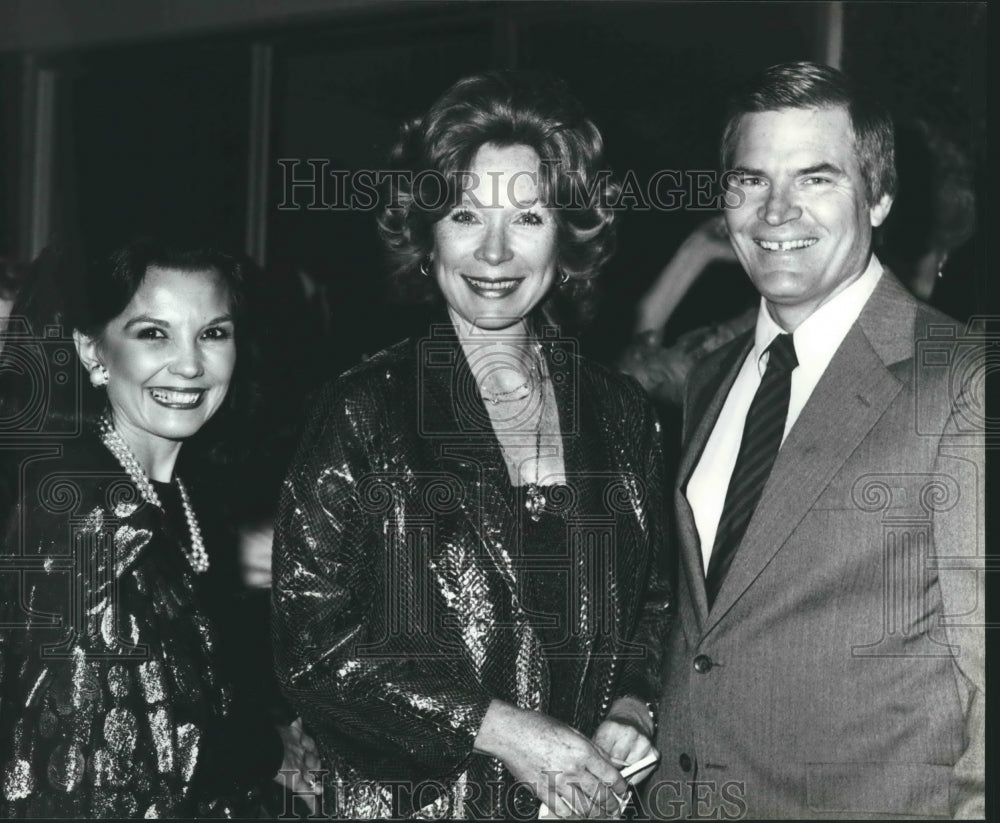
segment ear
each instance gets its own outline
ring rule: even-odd
[[[877,203],[870,207],[870,221],[872,227],[877,227],[881,225],[889,214],[894,199],[889,194],[884,194]]]
[[[103,365],[99,356],[97,344],[92,338],[74,329],[73,336],[76,349],[80,360],[88,372],[93,370],[97,365]]]

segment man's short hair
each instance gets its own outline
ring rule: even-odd
[[[868,202],[871,206],[885,195],[894,196],[897,184],[894,157],[894,133],[892,120],[888,112],[875,98],[853,82],[842,72],[828,66],[803,61],[772,66],[753,79],[747,86],[731,98],[721,144],[722,170],[730,170],[741,118],[746,114],[782,110],[844,107],[848,112],[855,140],[855,151],[865,183]]]

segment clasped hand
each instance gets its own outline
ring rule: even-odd
[[[517,780],[531,786],[540,800],[558,817],[604,818],[617,815],[628,786],[616,767],[597,745],[569,726],[539,712],[521,709],[499,701],[493,701],[477,737],[476,750],[498,757]]]
[[[621,769],[639,761],[655,750],[650,739],[653,732],[652,721],[644,703],[632,697],[624,697],[615,702],[606,718],[597,729],[593,739],[595,744],[617,768]],[[655,763],[647,768],[629,778],[629,782],[634,785],[639,784],[650,775],[655,767]]]
[[[281,767],[274,780],[292,791],[306,803],[312,814],[316,814],[317,798],[323,791],[322,781],[314,773],[320,769],[320,762],[316,742],[303,730],[301,718],[296,718],[290,725],[277,725],[284,749],[284,755]]]

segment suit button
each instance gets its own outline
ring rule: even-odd
[[[681,768],[684,772],[689,773],[692,769],[693,763],[691,757],[686,753],[682,753],[679,758],[679,764]]]
[[[713,661],[706,655],[699,655],[693,660],[693,665],[696,672],[703,674],[707,673],[713,668]]]

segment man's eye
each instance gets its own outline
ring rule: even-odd
[[[763,185],[764,183],[763,179],[759,177],[750,175],[741,175],[738,179],[741,186],[752,187]]]
[[[809,177],[804,180],[806,185],[818,185],[827,184],[831,182],[829,178],[818,176],[812,176],[814,177]]]
[[[521,212],[516,221],[524,225],[535,226],[542,225],[544,221],[541,215],[534,211]]]

